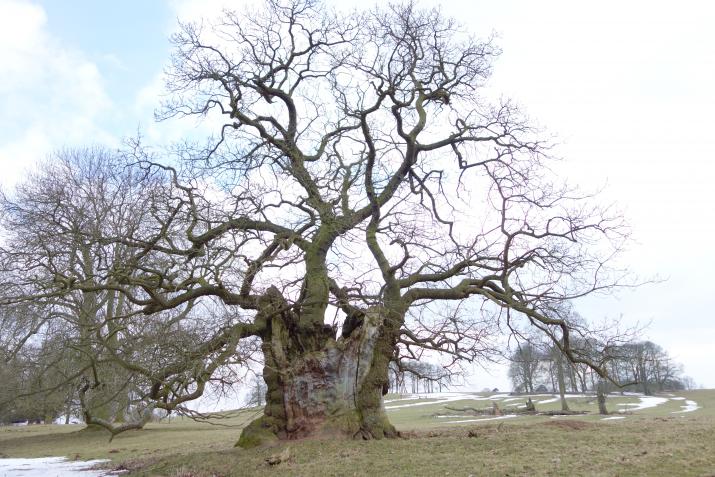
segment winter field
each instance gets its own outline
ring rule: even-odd
[[[179,477],[219,475],[315,476],[344,475],[446,475],[454,476],[509,475],[715,475],[715,390],[697,390],[652,396],[628,395],[609,395],[607,405],[610,416],[598,416],[596,397],[587,395],[568,395],[569,408],[588,413],[562,416],[520,414],[530,396],[538,413],[560,410],[559,397],[551,394],[515,396],[504,393],[452,393],[399,396],[389,395],[385,405],[392,421],[404,434],[404,439],[377,441],[295,441],[273,447],[247,450],[233,448],[241,428],[257,411],[239,411],[225,414],[222,419],[201,423],[183,419],[151,424],[141,431],[132,431],[119,435],[111,443],[103,432],[80,431],[81,426],[39,425],[19,427],[0,427],[0,476],[105,476],[107,471],[85,472],[82,461],[105,459],[104,467],[133,475],[159,475]],[[280,457],[283,462],[273,465],[266,464],[266,459]],[[25,458],[67,457],[65,462],[56,459],[25,460]],[[494,402],[500,410],[493,416]]]

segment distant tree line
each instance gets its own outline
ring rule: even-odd
[[[600,382],[606,392],[621,391],[638,391],[647,395],[661,391],[692,389],[694,386],[693,379],[684,375],[682,365],[674,361],[662,347],[650,341],[635,341],[609,347],[604,354],[601,346],[600,354],[609,377],[620,385],[604,380],[592,369],[582,364],[570,362],[564,359],[559,349],[554,344],[527,342],[516,347],[510,356],[509,376],[514,390],[518,392],[559,392],[561,380],[564,392],[588,392],[596,390]],[[598,348],[594,344],[584,341],[579,346],[585,350]]]
[[[454,373],[442,366],[427,362],[421,361],[407,361],[403,360],[399,362],[393,360],[389,367],[389,392],[398,394],[428,392],[442,392],[451,384]]]

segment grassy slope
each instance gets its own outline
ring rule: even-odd
[[[179,476],[198,475],[405,475],[555,475],[714,475],[715,468],[715,390],[677,393],[697,402],[703,408],[691,413],[673,414],[683,402],[674,401],[630,414],[624,420],[603,421],[595,415],[552,418],[533,416],[479,423],[445,424],[433,415],[445,413],[444,403],[433,402],[427,405],[401,408],[391,411],[391,420],[401,429],[406,430],[407,438],[387,441],[302,441],[289,443],[291,458],[290,462],[271,467],[265,464],[265,458],[280,452],[285,446],[251,450],[232,449],[242,423],[249,417],[245,412],[221,422],[237,427],[220,427],[180,420],[167,424],[151,424],[146,430],[126,433],[108,443],[104,434],[79,432],[72,426],[35,426],[0,429],[0,454],[19,456],[66,455],[83,459],[108,458],[136,469],[138,474]],[[489,400],[447,402],[450,407],[468,406],[489,407]],[[595,402],[586,403],[584,398],[573,398],[571,408],[595,410]],[[616,409],[617,402],[639,402],[637,397],[609,398],[609,408]],[[558,408],[556,402],[536,406],[544,410]],[[510,401],[501,404],[502,408],[519,405],[523,401]],[[477,437],[467,437],[471,430]]]

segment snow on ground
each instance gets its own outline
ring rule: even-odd
[[[697,403],[697,402],[690,400],[685,400],[685,404],[680,407],[683,408],[679,411],[674,411],[670,413],[680,413],[691,412],[696,410],[700,408],[700,407]]]
[[[557,395],[546,394],[548,395],[524,395],[516,398],[504,399],[502,402],[506,403],[507,402],[518,400],[523,402],[531,398],[534,404],[543,404],[555,402],[559,401],[560,397]],[[547,397],[550,399],[533,399],[537,397]],[[525,407],[525,403],[524,405],[516,406],[519,407]],[[567,398],[573,396],[566,395]]]
[[[495,394],[485,399],[492,400],[502,400],[507,397],[511,395],[509,394]]]
[[[401,397],[395,399],[383,400],[383,403],[386,404],[394,402],[402,401],[406,400],[421,399],[421,397],[417,395],[413,395],[409,394],[411,395],[401,395]]]
[[[531,398],[534,404],[546,404],[559,401],[560,397],[555,394],[543,394],[515,396],[507,393],[499,393],[488,396],[482,396],[470,393],[448,392],[444,393],[424,393],[408,395],[399,399],[385,400],[387,410],[434,404],[442,404],[462,400],[487,401],[498,401],[516,404],[515,401],[524,401]],[[679,396],[668,397],[646,396],[641,393],[627,392],[622,394],[616,393],[611,395],[615,397],[625,396],[638,398],[639,402],[617,404],[630,412],[656,407],[665,403],[669,400],[684,401],[680,411],[673,411],[673,413],[693,412],[701,407],[695,402]],[[565,398],[592,397],[594,395],[583,394],[567,394]],[[399,402],[408,400],[417,401],[403,404]],[[516,408],[524,408],[526,404],[518,404]],[[535,397],[546,397],[547,399],[536,400]]]
[[[481,396],[469,393],[443,392],[445,393],[428,393],[412,394],[396,399],[384,400],[387,410],[400,408],[445,403],[460,400],[491,401],[500,401],[504,403],[516,401],[525,401],[530,398],[536,404],[540,404],[556,402],[560,399],[559,396],[552,394],[540,394],[516,396],[506,393],[499,393],[488,396]],[[410,400],[416,401],[423,400],[425,402],[416,402],[401,404],[398,402]],[[573,395],[569,394],[566,398],[573,397],[581,397],[586,395]],[[549,399],[536,400],[537,397],[545,397]],[[526,407],[523,404],[516,407]]]
[[[645,396],[639,395],[640,403],[622,403],[618,405],[620,406],[629,407],[628,411],[633,411],[642,410],[648,408],[655,407],[668,401],[668,398],[659,397],[651,396]]]
[[[491,396],[485,397],[467,393],[451,393],[425,393],[417,395],[412,395],[403,399],[389,400],[385,401],[386,404],[396,402],[403,400],[424,400],[424,402],[418,402],[385,406],[386,410],[434,404],[441,404],[453,401],[466,400],[498,400],[510,395],[506,394],[495,394]]]
[[[535,404],[544,404],[549,403],[556,402],[560,400],[560,397],[557,396],[550,399],[542,400],[538,401],[534,401]]]
[[[465,419],[454,421],[446,421],[445,424],[466,423],[470,423],[486,421],[497,420],[513,418],[518,416],[513,414],[511,415],[506,415],[494,417],[482,418]]]
[[[44,477],[48,476],[57,477],[100,477],[114,475],[119,475],[106,470],[91,470],[92,467],[107,461],[103,460],[81,461],[69,461],[64,457],[47,457],[45,458],[18,458],[0,459],[0,476],[5,477]]]

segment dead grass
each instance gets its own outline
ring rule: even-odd
[[[579,420],[551,420],[539,424],[558,428],[566,430],[583,430],[588,428],[594,425],[593,423]]]
[[[379,441],[304,440],[253,450],[234,449],[233,445],[248,415],[237,415],[223,423],[235,425],[232,429],[180,420],[167,424],[151,424],[146,430],[123,433],[111,443],[99,432],[79,432],[75,426],[34,426],[0,429],[0,454],[21,457],[64,455],[77,459],[110,458],[115,466],[129,470],[131,475],[184,477],[223,476],[360,476],[365,475],[420,476],[445,475],[456,476],[483,475],[506,476],[534,475],[555,476],[565,475],[624,476],[657,475],[670,476],[715,475],[715,390],[678,394],[697,401],[703,408],[691,413],[675,414],[668,408],[633,414],[622,420],[600,421],[598,416],[573,416],[553,418],[541,416],[437,427],[429,406],[399,409],[390,415],[403,431],[404,438]],[[291,448],[288,462],[270,466],[265,459],[282,452],[287,444]]]
[[[196,454],[166,459],[140,470],[138,475],[174,475],[179,471],[192,475],[253,476],[284,476],[401,475],[418,476],[448,475],[455,476],[483,475],[506,476],[533,475],[556,476],[564,475],[625,476],[656,475],[670,476],[707,475],[715,473],[715,444],[711,438],[715,431],[715,420],[689,419],[651,420],[638,418],[626,425],[616,427],[608,423],[577,421],[553,421],[530,424],[477,426],[409,433],[407,438],[383,441],[304,441],[290,444],[292,457],[288,463],[272,466],[265,464],[265,459],[282,451],[283,446],[246,451],[238,449]]]

